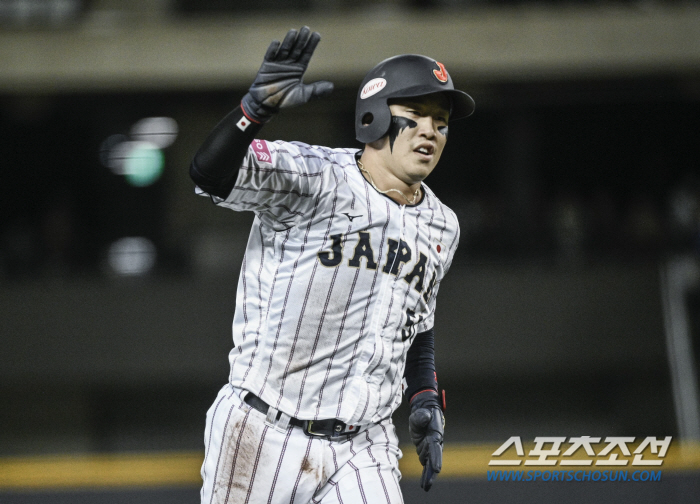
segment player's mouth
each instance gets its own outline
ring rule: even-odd
[[[423,143],[416,148],[413,152],[417,154],[420,158],[427,161],[432,160],[435,150],[434,145],[429,143]]]

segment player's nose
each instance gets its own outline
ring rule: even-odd
[[[428,115],[423,117],[419,118],[418,123],[418,131],[419,135],[425,136],[427,138],[433,138],[437,133],[438,124],[436,120]]]

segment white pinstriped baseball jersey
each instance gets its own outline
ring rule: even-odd
[[[233,327],[234,347],[230,354],[230,384],[253,392],[278,410],[301,419],[337,418],[349,424],[376,423],[390,416],[401,402],[401,387],[406,353],[415,335],[433,327],[437,290],[451,263],[460,236],[456,215],[423,184],[424,199],[413,206],[401,205],[376,191],[363,177],[356,163],[357,150],[320,147],[293,142],[255,140],[249,148],[231,194],[224,200],[214,197],[215,203],[235,210],[256,212],[239,279]]]

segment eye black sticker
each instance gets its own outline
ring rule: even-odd
[[[413,128],[417,127],[417,122],[405,117],[401,116],[392,116],[391,124],[389,130],[390,149],[393,153],[393,146],[395,140],[402,131],[406,128]]]

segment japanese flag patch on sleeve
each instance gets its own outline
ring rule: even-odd
[[[251,121],[244,116],[237,122],[237,126],[241,131],[245,131],[247,127],[251,124]]]

